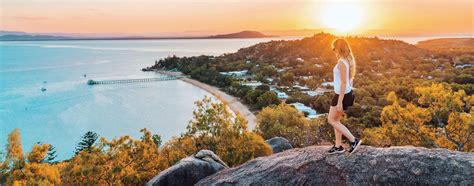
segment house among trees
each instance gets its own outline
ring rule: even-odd
[[[278,68],[277,71],[279,73],[281,73],[286,71],[292,69],[291,67],[286,67],[282,68]]]
[[[246,86],[253,88],[251,89],[254,89],[259,86],[263,85],[263,83],[258,81],[254,81],[250,82],[245,82],[240,84]]]
[[[333,86],[333,82],[323,82],[322,84],[321,82],[321,86],[328,87],[326,86],[331,86],[332,87]]]
[[[312,97],[316,96],[319,96],[324,94],[324,92],[318,91],[314,91],[311,90],[307,91],[303,91],[304,93],[310,96],[314,96]]]
[[[327,89],[319,87],[320,88],[318,88],[314,91],[318,94],[322,95],[327,92],[333,92],[333,89]]]
[[[299,76],[299,79],[307,80],[312,78],[312,76]]]
[[[295,85],[292,87],[301,91],[311,91],[309,90],[311,89],[306,86]]]
[[[276,90],[272,90],[276,93],[278,99],[288,99],[289,97],[286,93],[281,91]]]
[[[468,67],[473,67],[474,65],[474,64],[459,64],[455,66],[455,68],[462,69]]]
[[[248,74],[248,70],[243,70],[239,71],[234,71],[224,72],[220,72],[220,74],[225,75],[231,76],[234,77],[242,77],[247,75]]]
[[[265,78],[266,82],[267,80],[269,84],[271,84],[275,81],[274,80],[273,78]]]
[[[305,117],[307,117],[309,119],[313,119],[317,118],[317,114],[316,110],[313,109],[304,105],[304,104],[298,102],[290,104],[291,105],[297,109],[299,111],[304,113]]]

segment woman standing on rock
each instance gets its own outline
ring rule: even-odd
[[[334,81],[333,84],[335,93],[336,93],[332,100],[331,106],[329,111],[328,122],[334,127],[335,135],[335,145],[327,152],[330,154],[342,153],[346,151],[341,144],[343,134],[349,141],[350,147],[349,152],[352,153],[359,147],[362,141],[352,135],[352,134],[340,121],[344,111],[349,107],[353,105],[355,97],[352,90],[353,83],[356,70],[356,63],[350,47],[347,41],[344,39],[339,38],[334,40],[332,44],[332,49],[336,56],[337,62],[333,70],[333,77]]]

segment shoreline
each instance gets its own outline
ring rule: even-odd
[[[204,90],[208,92],[218,99],[223,103],[227,105],[235,114],[239,114],[241,116],[245,118],[248,124],[248,128],[249,130],[253,130],[255,128],[256,124],[256,116],[251,112],[247,106],[241,103],[239,99],[224,92],[220,90],[216,87],[206,84],[190,78],[184,77],[178,79],[182,81]],[[181,72],[156,71],[154,72],[159,73],[165,75],[173,75],[171,76],[181,75]]]

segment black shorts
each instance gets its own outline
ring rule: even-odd
[[[355,94],[354,96],[352,89],[350,92],[344,95],[343,102],[342,101],[343,110],[345,110],[349,107],[353,105],[355,98]],[[339,97],[339,94],[335,94],[335,95],[332,100],[331,106],[337,106],[338,101]]]

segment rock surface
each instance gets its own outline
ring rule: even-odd
[[[200,181],[196,185],[376,185],[380,184],[401,185],[474,185],[474,153],[457,152],[444,149],[429,149],[421,147],[401,146],[403,147],[377,148],[362,145],[354,154],[347,154],[329,155],[325,153],[331,146],[312,146],[305,148],[288,150],[281,153],[255,159],[237,167],[221,171]]]
[[[274,137],[265,141],[265,142],[272,147],[273,153],[277,153],[282,152],[286,150],[291,149],[293,148],[289,141],[285,138],[281,137]]]
[[[229,168],[227,164],[223,161],[213,152],[209,150],[201,150],[193,156],[196,158],[197,158],[210,162],[215,162],[219,163],[225,167],[225,168]]]
[[[154,185],[152,186],[161,185],[181,185],[179,186],[193,185],[203,178],[213,174],[223,169],[228,167],[220,158],[211,151],[207,150],[202,150],[192,156],[182,159],[177,163],[171,167],[161,172],[149,181],[146,185]]]

